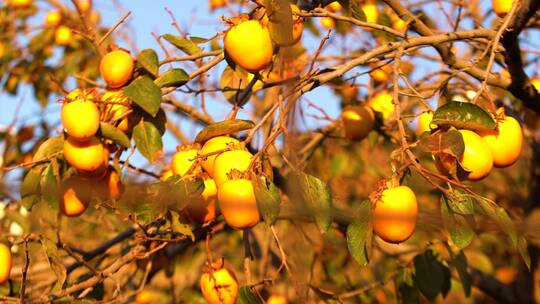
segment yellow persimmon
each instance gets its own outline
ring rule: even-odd
[[[58,11],[52,11],[48,13],[45,18],[45,26],[52,27],[58,25],[62,19],[62,16],[60,12]]]
[[[249,168],[253,155],[249,151],[243,150],[231,150],[223,153],[217,156],[214,163],[214,168],[213,170],[215,183],[219,187],[229,179],[228,176],[233,169],[237,170],[241,172],[245,172]]]
[[[375,111],[381,113],[384,119],[388,119],[393,113],[395,109],[395,105],[393,103],[393,96],[387,91],[382,91],[371,99],[370,99],[368,103],[371,108]]]
[[[128,52],[121,50],[115,50],[108,53],[101,59],[100,66],[100,72],[102,77],[110,88],[118,88],[124,85],[132,78],[132,74],[134,69],[134,60]]]
[[[246,229],[254,227],[260,220],[260,215],[258,209],[253,187],[251,181],[246,179],[233,179],[227,181],[221,185],[218,185],[218,199],[222,213],[228,225],[236,229]]]
[[[225,149],[231,144],[237,144],[240,142],[236,139],[228,136],[218,136],[212,138],[205,142],[201,150],[200,155],[206,155],[220,151]],[[201,164],[204,170],[212,177],[214,176],[214,164],[217,154],[213,154],[209,156],[202,160]]]
[[[498,129],[495,131],[483,131],[479,133],[489,148],[493,157],[493,162],[496,167],[506,167],[515,163],[518,159],[522,151],[523,139],[522,130],[520,124],[514,117],[506,116],[504,119],[498,122]]]
[[[224,42],[225,49],[229,57],[237,64],[244,69],[252,73],[256,73],[269,65],[272,60],[273,49],[272,42],[268,28],[264,26],[257,20],[250,20],[241,23],[230,28],[225,35]]]
[[[385,241],[391,243],[401,243],[408,239],[413,233],[415,229],[418,212],[418,207],[416,197],[413,191],[408,186],[399,186],[397,187],[385,189],[381,194],[380,199],[375,202],[372,212],[372,221],[375,234]]]
[[[62,196],[60,202],[60,208],[66,216],[77,216],[83,213],[87,208],[92,198],[92,190],[95,186],[92,180],[76,175],[68,177],[62,184],[61,189]]]
[[[205,272],[200,279],[200,287],[203,296],[209,304],[232,304],[236,303],[239,288],[237,280],[233,272],[225,267],[209,273]]]
[[[62,25],[57,28],[55,32],[55,43],[59,45],[63,46],[71,44],[73,37],[71,30],[69,27]]]
[[[10,247],[3,243],[0,243],[0,284],[4,283],[9,279],[12,267],[13,261],[11,252]]]
[[[347,106],[343,111],[341,117],[345,131],[346,137],[353,140],[361,140],[365,138],[373,128],[375,121],[375,117],[373,112],[370,107],[362,106]]]
[[[105,150],[100,140],[96,137],[90,137],[86,142],[80,142],[73,138],[68,136],[64,143],[63,151],[64,157],[68,163],[76,169],[91,172],[100,169],[104,164],[104,160]]]
[[[463,138],[465,148],[463,153],[459,160],[462,167],[469,172],[467,178],[474,181],[479,180],[487,176],[491,172],[493,165],[493,157],[489,147],[485,141],[475,132],[468,130],[459,130]]]
[[[100,122],[99,117],[100,115],[98,107],[94,102],[82,99],[70,101],[68,99],[63,105],[61,111],[61,119],[64,129],[70,136],[79,141],[85,141],[96,134],[99,128]]]

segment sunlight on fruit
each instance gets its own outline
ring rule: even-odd
[[[241,23],[230,28],[227,32],[224,39],[224,46],[227,53],[233,61],[244,69],[252,73],[259,72],[271,63],[273,50],[271,38],[267,27],[264,27],[258,20],[250,20]]]
[[[415,193],[408,186],[398,186],[398,187],[386,189],[381,194],[381,199],[375,202],[372,212],[373,227],[375,234],[385,241],[391,243],[400,243],[406,241],[413,233],[415,229],[418,212],[418,207]]]

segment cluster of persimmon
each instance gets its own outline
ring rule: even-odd
[[[109,163],[110,153],[117,149],[114,143],[99,137],[100,122],[113,122],[120,131],[127,132],[130,127],[129,101],[119,89],[130,81],[134,66],[134,61],[128,52],[121,50],[114,50],[103,57],[100,64],[101,75],[108,85],[109,90],[101,95],[95,89],[76,89],[67,95],[63,103],[61,111],[61,119],[66,136],[64,141],[63,152],[64,159],[77,171],[65,179],[62,184],[61,190],[61,209],[66,216],[77,216],[84,212],[92,198],[96,197],[106,200],[116,200],[121,196],[122,186],[119,174]]]
[[[502,168],[510,166],[516,162],[521,154],[523,142],[523,137],[520,124],[515,118],[506,115],[503,108],[499,108],[496,114],[497,126],[497,130],[489,130],[475,131],[463,129],[458,130],[462,136],[464,144],[464,152],[457,160],[459,164],[464,170],[463,174],[466,179],[473,181],[481,180],[489,175],[493,167]],[[434,157],[436,166],[439,171],[449,176],[456,158],[448,154],[439,154]],[[437,127],[431,123],[433,116],[433,112],[424,112],[419,116],[418,123],[418,128],[419,132],[426,132]]]
[[[248,170],[252,161],[253,156],[240,141],[230,136],[217,136],[206,141],[202,146],[197,143],[179,146],[171,161],[170,171],[166,172],[162,178],[167,178],[172,175],[198,177],[203,178],[205,187],[201,199],[190,202],[186,209],[186,216],[199,223],[206,223],[216,219],[217,213],[216,200],[219,205],[219,209],[228,225],[236,229],[248,229],[256,225],[260,219],[253,187]]]

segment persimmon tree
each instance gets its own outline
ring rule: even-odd
[[[88,302],[185,303],[294,303],[423,302],[427,301],[532,303],[538,300],[538,202],[540,198],[539,92],[537,35],[539,2],[530,0],[456,1],[336,0],[212,0],[203,8],[223,30],[202,38],[180,26],[186,18],[181,2],[172,3],[162,12],[171,22],[171,33],[153,33],[156,47],[138,50],[124,25],[130,22],[130,7],[118,8],[121,18],[107,27],[100,18],[100,7],[89,0],[5,0],[0,10],[0,81],[4,93],[16,96],[28,91],[43,110],[34,125],[15,115],[3,133],[0,266],[1,300],[8,303]]]

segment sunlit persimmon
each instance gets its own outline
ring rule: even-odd
[[[228,225],[236,229],[246,229],[254,227],[260,220],[260,215],[258,209],[253,187],[252,182],[246,179],[233,179],[227,181],[221,185],[218,185],[218,199],[221,211]]]
[[[341,116],[345,132],[346,137],[353,140],[361,140],[365,138],[373,128],[375,120],[375,116],[371,108],[364,106],[349,106],[344,109]]]
[[[45,18],[45,26],[52,27],[58,25],[62,19],[62,16],[60,12],[58,11],[52,11],[48,13]]]
[[[384,83],[388,81],[393,71],[392,65],[388,64],[385,64],[372,70],[370,73],[371,78],[375,81],[380,83]]]
[[[332,2],[326,6],[327,9],[333,12],[337,12],[341,10],[342,8],[342,7],[338,1],[334,1]]]
[[[255,73],[263,69],[269,65],[272,60],[273,49],[272,42],[268,28],[264,26],[257,20],[249,20],[241,23],[230,28],[225,35],[224,42],[225,49],[229,57],[238,65],[249,72]]]
[[[100,115],[98,107],[94,102],[80,99],[71,101],[67,100],[63,105],[61,111],[61,119],[64,129],[70,136],[79,141],[85,141],[96,134],[99,128],[100,122],[99,117]]]
[[[121,90],[106,91],[101,97],[101,102],[105,104],[104,113],[105,111],[105,119],[114,123],[118,129],[124,132],[127,132],[133,128],[137,122],[137,116],[133,113],[128,113],[130,110],[129,103],[130,103],[129,99],[125,96]]]
[[[433,129],[437,127],[430,122],[433,120],[433,112],[429,111],[425,111],[427,112],[423,112],[418,116],[417,121],[417,134],[421,134],[425,132],[429,132]]]
[[[200,287],[203,296],[209,304],[234,304],[237,300],[239,284],[233,272],[226,268],[222,268],[212,272],[207,272],[203,273],[200,279]]]
[[[492,0],[492,4],[494,12],[500,17],[504,17],[511,9],[512,8],[513,0]]]
[[[406,241],[413,233],[415,229],[418,212],[418,207],[415,193],[408,186],[400,186],[386,189],[382,192],[379,200],[375,202],[372,212],[372,221],[375,234],[385,241],[391,243],[400,243]]]
[[[463,154],[459,159],[460,165],[468,172],[467,178],[474,181],[479,180],[487,176],[491,172],[493,165],[493,156],[487,143],[475,132],[468,130],[459,130],[463,138],[465,148]]]
[[[210,9],[213,10],[223,7],[227,4],[227,0],[210,0],[209,5]]]
[[[163,171],[160,178],[161,181],[165,181],[169,178],[173,176],[174,174],[172,170],[173,169],[167,169]]]
[[[70,28],[66,26],[62,25],[57,28],[55,32],[55,43],[58,45],[65,46],[71,44],[71,43],[73,39],[73,35]]]
[[[218,136],[212,138],[205,142],[200,152],[201,155],[207,155],[212,153],[216,153],[227,148],[231,144],[237,144],[240,142],[236,139],[228,136]],[[204,170],[212,177],[214,176],[214,164],[217,154],[213,154],[203,159],[201,164]]]
[[[536,77],[532,79],[530,80],[532,81],[530,81],[534,88],[539,92],[540,92],[540,78]]]
[[[124,85],[132,78],[132,74],[134,69],[134,60],[128,52],[121,50],[115,50],[108,53],[101,59],[100,66],[100,72],[102,77],[110,88],[118,88]]]
[[[323,17],[321,18],[320,19],[320,25],[325,29],[330,30],[334,28],[336,23],[334,19],[331,17]]]
[[[8,5],[9,6],[13,8],[23,8],[27,7],[31,5],[33,1],[31,0],[6,0],[6,1]]]
[[[286,297],[281,295],[271,295],[266,302],[266,304],[287,304],[288,302]]]
[[[111,167],[109,167],[105,176],[101,178],[99,185],[100,198],[106,200],[118,200],[121,196],[124,190],[124,187],[121,181],[121,177],[115,169]]]
[[[485,131],[479,132],[485,142],[486,142],[493,157],[493,162],[496,167],[506,167],[515,163],[521,154],[523,142],[523,137],[521,127],[519,123],[514,117],[507,116],[498,122],[498,127],[496,131]]]
[[[383,119],[387,119],[394,113],[395,107],[393,100],[393,96],[387,91],[382,91],[368,101],[369,106],[375,111],[382,114]]]
[[[243,150],[231,150],[223,153],[217,156],[214,163],[213,176],[217,186],[219,187],[229,179],[228,176],[233,169],[244,172],[248,169],[252,159],[253,155],[249,151]]]
[[[198,146],[192,145],[185,146],[179,147],[177,152],[173,155],[171,164],[171,168],[175,175],[184,176],[189,172],[191,174],[197,174],[200,170],[200,166],[195,164],[198,153]]]
[[[375,23],[377,23],[379,13],[378,12],[377,4],[374,0],[369,0],[362,4],[361,7],[366,17],[366,22]]]
[[[216,211],[217,189],[215,181],[211,178],[204,178],[204,189],[200,198],[195,199],[189,203],[186,210],[189,217],[190,218],[200,224],[206,223],[214,220],[216,216]]]
[[[4,283],[9,279],[13,263],[12,258],[10,247],[3,243],[0,243],[0,284]]]
[[[61,193],[60,208],[65,216],[77,216],[83,213],[87,208],[92,198],[92,189],[96,186],[92,180],[77,175],[73,175],[66,179],[61,186]]]
[[[90,137],[86,142],[80,142],[73,138],[68,136],[64,142],[63,153],[66,160],[70,165],[79,170],[88,171],[94,171],[100,168],[104,165],[104,157],[105,153],[104,148],[100,140],[96,137]]]
[[[76,1],[78,8],[84,13],[88,12],[90,9],[92,4],[92,0],[78,0]]]

